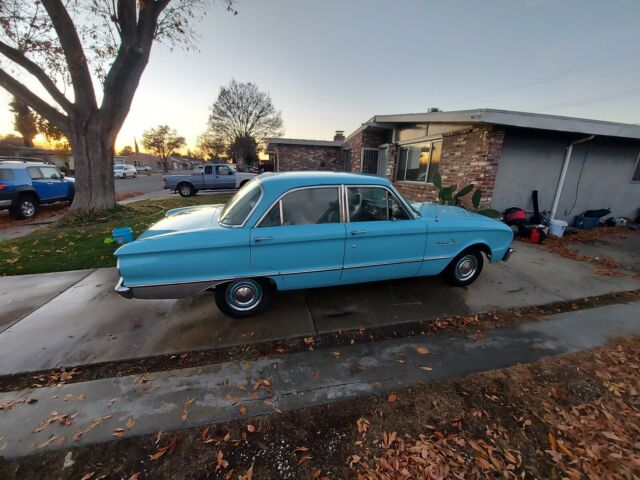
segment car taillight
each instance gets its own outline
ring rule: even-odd
[[[4,190],[8,190],[9,188],[9,186],[5,184],[0,183],[0,191]]]

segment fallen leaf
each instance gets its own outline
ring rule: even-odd
[[[87,473],[83,476],[82,476],[80,480],[88,480],[92,478],[95,474],[95,472],[90,472],[88,473]]]
[[[421,354],[422,355],[426,355],[430,353],[428,349],[429,348],[423,347],[420,347],[416,348],[417,352]]]
[[[168,451],[169,447],[160,447],[154,454],[149,457],[151,461],[156,461],[158,460]]]
[[[433,371],[433,368],[424,366],[420,366],[422,367],[418,367],[421,369],[427,371]]]
[[[124,435],[125,432],[123,428],[117,428],[113,431],[112,435],[117,438],[120,439],[121,439],[125,436]]]
[[[140,474],[141,473],[137,472],[133,474],[127,479],[130,480],[139,480],[139,476]]]
[[[256,430],[254,425],[250,424],[248,424],[247,427],[247,431],[251,433],[254,433]]]
[[[134,426],[135,422],[136,421],[132,418],[134,417],[129,417],[125,425],[126,429],[130,429]]]
[[[241,406],[239,410],[240,414],[244,415],[245,413],[246,415],[247,409],[243,406]]]
[[[310,456],[302,456],[298,462],[298,465],[300,465],[311,460],[313,458]]]
[[[252,464],[250,468],[246,471],[244,475],[239,475],[239,479],[237,480],[252,480],[254,464]]]
[[[390,394],[387,399],[389,403],[390,402],[393,403],[397,401],[398,400],[398,396],[394,394]]]

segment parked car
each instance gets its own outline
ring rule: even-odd
[[[483,267],[483,254],[492,262],[506,260],[511,253],[512,231],[506,224],[457,207],[407,202],[385,178],[344,173],[290,173],[264,174],[251,180],[224,205],[197,206],[174,209],[134,241],[121,247],[115,252],[121,277],[115,291],[128,298],[182,298],[215,289],[215,299],[220,310],[232,317],[246,317],[264,311],[273,291],[349,284],[407,277],[436,275],[442,272],[452,285],[466,286],[475,281]]]
[[[204,166],[202,170],[196,171],[190,174],[182,175],[172,175],[163,177],[164,188],[175,191],[184,197],[189,197],[194,195],[200,190],[234,189],[240,188],[257,175],[250,173],[237,172],[230,164],[211,164]]]
[[[137,172],[148,172],[152,171],[152,169],[149,165],[145,164],[139,164],[141,165],[136,165],[135,168]]]
[[[114,165],[114,178],[120,178],[124,179],[129,178],[137,178],[137,172],[136,168],[132,165],[124,164],[125,165],[118,164],[120,165]]]
[[[29,219],[37,215],[39,205],[63,201],[72,202],[75,194],[74,178],[67,178],[55,165],[36,159],[13,157],[0,157],[0,209],[9,209],[13,219]]]

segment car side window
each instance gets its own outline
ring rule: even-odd
[[[339,188],[307,188],[291,192],[282,198],[282,225],[300,225],[334,223],[340,223]]]
[[[10,181],[14,180],[14,175],[11,169],[0,169],[0,181]]]
[[[228,168],[230,167],[222,166],[217,166],[216,168],[218,176],[219,175],[229,175],[231,172],[232,171]]]
[[[29,167],[28,166],[27,171],[29,175],[32,180],[40,179],[44,178],[42,173],[39,167]]]
[[[379,187],[348,187],[349,221],[351,222],[386,221],[387,220],[405,220],[410,218],[395,196],[389,193],[387,189]]]
[[[410,218],[409,214],[401,204],[395,195],[388,193],[388,200],[389,218],[392,220],[409,220]]]
[[[348,187],[349,218],[350,222],[384,221],[389,219],[388,208],[387,189],[376,187]]]
[[[268,227],[281,226],[280,207],[280,202],[278,201],[271,209],[267,214],[262,220],[259,227]]]
[[[209,165],[208,165],[204,167],[204,173],[207,174],[212,174],[213,172],[213,166]]]
[[[40,167],[42,174],[45,179],[61,179],[60,174],[57,168],[53,167]]]

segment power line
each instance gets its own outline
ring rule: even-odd
[[[610,57],[599,61],[584,65],[563,70],[530,80],[509,85],[490,91],[486,94],[478,94],[461,99],[453,103],[453,105],[459,104],[468,100],[475,99],[479,97],[489,97],[511,91],[533,86],[567,77],[579,73],[631,59],[632,58],[640,57],[640,52],[636,52],[628,55]]]
[[[545,110],[553,108],[573,106],[575,107],[600,103],[606,103],[630,98],[640,96],[640,89],[631,89],[612,93],[578,99],[570,101],[544,105],[535,108],[535,110]]]

